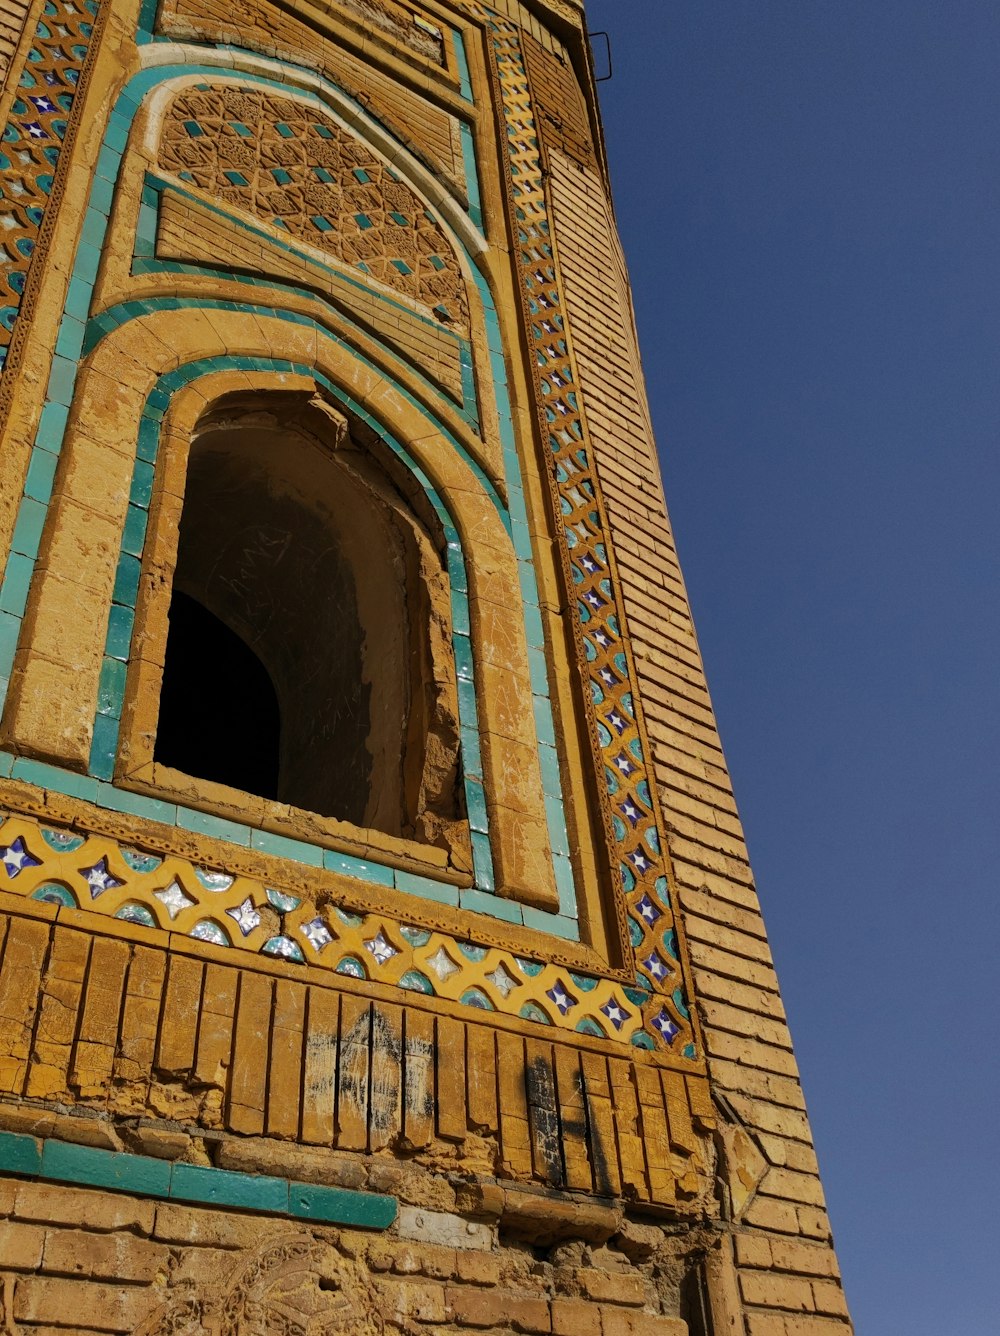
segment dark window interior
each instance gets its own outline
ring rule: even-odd
[[[238,635],[192,597],[175,588],[172,596],[155,753],[156,761],[187,773],[273,799],[278,797],[280,722],[278,699],[269,674],[252,651]]]
[[[277,392],[222,398],[199,421],[188,450],[153,760],[165,768],[354,826],[440,843],[467,838],[459,821],[457,698],[450,634],[450,594],[443,559],[443,538],[422,489],[372,431],[310,394]]]

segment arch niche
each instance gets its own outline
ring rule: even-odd
[[[451,643],[449,586],[442,557],[445,545],[438,521],[418,484],[372,430],[318,393],[261,390],[227,395],[205,410],[192,433],[180,522],[154,752],[158,764],[326,817],[400,837],[441,844],[461,818],[457,692]]]

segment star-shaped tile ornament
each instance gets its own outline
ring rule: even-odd
[[[253,903],[252,898],[248,896],[237,907],[226,909],[225,913],[235,921],[243,936],[246,937],[260,925],[261,916]]]
[[[95,900],[106,891],[118,888],[125,884],[110,873],[106,857],[102,857],[97,863],[88,868],[80,869],[80,873],[87,882],[91,896]]]
[[[547,990],[546,995],[558,1008],[562,1015],[566,1015],[571,1008],[576,1005],[577,999],[565,989],[561,982],[557,981],[551,990]]]
[[[514,988],[521,986],[519,982],[507,970],[501,961],[492,972],[485,975],[486,980],[492,984],[505,1000]]]
[[[641,962],[644,969],[657,981],[661,981],[668,976],[671,972],[670,968],[663,959],[658,952],[654,951],[649,957]]]
[[[628,1018],[630,1013],[625,1009],[614,999],[611,999],[600,1008],[601,1012],[608,1018],[615,1027],[616,1031],[620,1030]]]
[[[399,952],[386,937],[380,928],[374,939],[367,940],[364,944],[366,948],[372,955],[378,964],[382,965]]]
[[[319,954],[333,939],[333,935],[322,917],[318,916],[301,925],[301,930],[312,948]]]
[[[669,1045],[679,1032],[679,1027],[664,1008],[652,1021],[653,1026]]]
[[[155,897],[164,905],[168,912],[171,920],[175,920],[181,912],[195,903],[193,899],[187,896],[178,882],[174,880],[167,887],[155,892]]]
[[[41,862],[30,853],[23,839],[19,835],[8,846],[0,846],[0,857],[8,876],[12,879],[16,878],[19,874],[30,867],[39,866]]]
[[[652,924],[661,916],[661,912],[653,903],[648,896],[644,894],[633,906],[645,923]]]
[[[444,982],[459,970],[459,966],[455,963],[445,950],[443,946],[439,946],[438,950],[426,962],[428,967],[436,974],[440,981]]]

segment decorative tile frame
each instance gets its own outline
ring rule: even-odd
[[[509,410],[498,323],[488,284],[467,258],[486,323],[494,374],[493,388],[501,411],[501,436],[508,475],[506,505],[459,442],[411,396],[405,395],[465,459],[490,497],[511,535],[518,558],[530,650],[529,660],[556,885],[560,900],[558,914],[495,899],[486,832],[473,830],[477,879],[475,908],[571,939],[578,937],[576,897],[569,854],[554,731],[548,697],[548,670],[532,565],[531,543]],[[152,309],[215,308],[274,315],[302,324],[312,323],[297,313],[220,300],[148,298],[88,317],[93,278],[79,284],[75,276],[71,283],[45,410],[33,454],[58,454],[74,392],[78,357],[124,320],[140,317]],[[121,96],[105,138],[83,232],[99,247],[103,239],[113,200],[114,185],[136,111],[151,88],[175,78],[216,74],[216,68],[163,65],[136,75]],[[129,523],[124,536],[108,643],[119,646],[129,610],[126,595],[138,580],[138,553],[134,550],[145,532],[139,514],[147,503],[152,479],[149,428],[157,429],[163,417],[165,389],[161,386],[151,394],[144,413]],[[101,689],[102,710],[96,718],[90,772],[98,781],[111,779],[110,743],[119,713],[124,665],[108,652]],[[312,862],[314,847],[286,839],[282,844],[289,854]],[[472,751],[472,729],[462,737],[469,756],[466,766],[475,777],[479,769],[478,746]],[[467,717],[475,717],[470,677],[460,675],[460,694],[464,696]],[[456,590],[456,626],[467,626],[468,616],[463,588]],[[239,77],[258,84],[282,87],[263,76],[246,73]],[[147,814],[159,820],[164,806],[151,800]],[[39,502],[39,540],[46,506]],[[453,888],[441,886],[437,898],[453,893]],[[233,823],[221,822],[218,829],[236,830]],[[19,591],[26,600],[28,585],[26,577]],[[448,533],[456,533],[449,519],[443,517]],[[267,61],[279,73],[290,68]],[[480,811],[483,804],[473,801],[469,810]],[[296,88],[296,97],[316,97]],[[384,436],[381,423],[369,423]],[[231,73],[231,61],[220,72]]]
[[[64,148],[73,144],[77,119],[73,114],[79,88],[85,81],[94,33],[102,16],[101,0],[46,0],[18,82],[18,89],[0,140],[0,261],[0,373],[15,361],[21,338],[15,339],[16,322],[27,295],[32,262],[36,253],[44,249],[53,224],[45,219],[61,198],[63,178],[59,170]],[[9,396],[0,390],[0,416],[6,414]]]
[[[555,511],[560,517],[565,576],[576,601],[578,659],[585,669],[589,714],[605,785],[604,808],[627,911],[628,929],[640,971],[636,982],[648,982],[647,1025],[666,1047],[679,1046],[685,1056],[694,1057],[685,988],[659,1002],[666,954],[676,954],[677,935],[661,821],[652,788],[637,687],[599,481],[592,462],[582,394],[574,360],[545,183],[530,84],[516,25],[477,2],[470,0],[486,22],[505,134],[500,136],[508,170],[509,200],[521,274],[525,326],[536,355],[533,368],[541,434],[551,456]]]
[[[589,715],[607,786],[604,804],[610,846],[616,850],[627,912],[625,922],[642,971],[635,981],[642,997],[647,1037],[685,1059],[696,1057],[684,986],[665,992],[663,982],[677,948],[660,828],[646,770],[642,727],[633,692],[633,671],[621,621],[619,601],[597,482],[589,464],[587,436],[560,294],[558,264],[550,232],[530,95],[515,25],[475,6],[488,24],[506,130],[505,144],[526,301],[526,323],[538,356],[536,386],[543,430],[555,462],[568,586],[578,593],[578,650],[589,668]],[[147,71],[130,85],[112,116],[92,195],[91,234],[85,229],[81,255],[84,267],[75,274],[61,333],[37,450],[32,460],[37,496],[26,493],[18,526],[20,544],[0,598],[0,650],[12,648],[17,604],[22,609],[44,514],[46,469],[50,490],[56,444],[65,425],[89,301],[83,298],[95,276],[99,254],[93,238],[110,208],[114,180],[135,110],[154,71]],[[491,352],[498,397],[507,395],[504,352],[494,314]],[[478,222],[479,207],[471,126],[465,128],[472,218]],[[505,463],[520,468],[509,415],[504,442]],[[485,279],[474,271],[484,304],[493,309]],[[510,505],[511,518],[525,503],[517,486]],[[543,640],[535,644],[544,669]],[[104,789],[107,783],[94,773],[94,783]],[[166,66],[156,76],[169,77]],[[112,679],[120,670],[108,667]],[[524,561],[530,563],[530,543]]]

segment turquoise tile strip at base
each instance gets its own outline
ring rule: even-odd
[[[396,1218],[398,1199],[387,1195],[346,1190],[276,1177],[260,1176],[97,1149],[52,1139],[39,1140],[25,1135],[0,1132],[0,1173],[144,1196],[289,1217],[374,1230],[387,1230]]]

